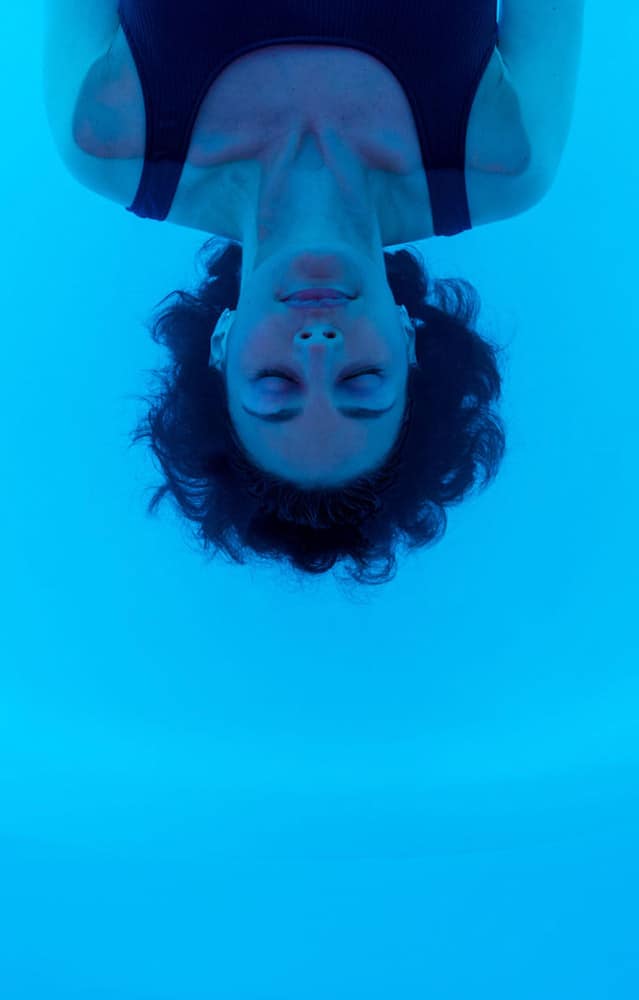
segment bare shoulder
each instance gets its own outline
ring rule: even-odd
[[[498,48],[495,48],[476,94],[468,124],[465,167],[467,195],[473,228],[510,218],[529,210],[544,197],[552,185],[552,174],[540,152],[541,144],[532,132],[525,117],[514,80]]]
[[[520,168],[495,178],[487,161],[477,173],[471,169],[468,186],[473,191],[477,209],[477,225],[518,214],[541,200],[554,184],[567,144],[574,113],[583,43],[585,0],[507,0],[500,20],[498,48],[501,80],[495,98],[496,124],[503,129],[503,136],[525,137],[525,146],[518,144],[522,157]],[[486,127],[491,134],[490,111],[485,111]]]
[[[574,112],[583,43],[585,0],[507,0],[500,20],[498,48],[507,80],[517,100],[522,121],[530,141],[533,170],[540,175],[545,173],[553,179],[559,168],[568,139]]]
[[[45,0],[44,8],[45,17],[42,56],[42,95],[51,135],[59,155],[67,167],[75,160],[77,151],[73,136],[73,119],[79,95],[89,72],[106,57],[119,29],[118,0]],[[78,162],[82,166],[82,157],[77,156]]]

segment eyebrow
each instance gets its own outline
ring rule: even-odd
[[[243,410],[253,416],[265,422],[279,423],[289,421],[302,414],[303,407],[284,408],[268,414],[259,413],[250,409],[243,404],[242,405]],[[357,419],[377,419],[389,411],[395,406],[396,399],[389,406],[380,409],[376,409],[361,407],[338,407],[338,412],[345,416]]]

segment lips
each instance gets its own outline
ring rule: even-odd
[[[303,309],[307,311],[330,308],[336,309],[345,306],[349,300],[347,297],[316,299],[299,299],[295,297],[284,300],[284,304],[292,308]]]
[[[308,289],[304,289],[296,291],[282,301],[289,301],[293,300],[297,301],[312,302],[328,300],[347,300],[351,298],[348,294],[340,290],[320,286]]]

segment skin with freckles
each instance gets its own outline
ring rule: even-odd
[[[226,379],[231,419],[246,450],[262,467],[304,486],[337,484],[379,466],[393,445],[402,422],[411,347],[415,337],[406,312],[395,303],[386,278],[377,199],[368,169],[332,128],[305,122],[270,147],[256,168],[255,183],[247,187],[241,222],[243,258],[238,308],[223,316],[214,334],[226,333],[222,370]],[[345,291],[351,298],[334,307],[312,305],[298,310],[280,300],[298,290],[323,286]],[[254,414],[271,415],[284,407],[302,411],[287,421],[264,421]],[[340,410],[362,408],[385,412],[359,419]],[[275,374],[259,377],[263,369],[275,370]]]

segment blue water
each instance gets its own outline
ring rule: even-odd
[[[550,194],[529,213],[458,236],[418,244],[434,274],[467,277],[483,297],[482,328],[510,345],[503,404],[509,447],[498,479],[484,494],[452,511],[444,541],[402,562],[394,581],[349,602],[328,574],[302,589],[288,584],[282,571],[203,562],[168,504],[157,518],[147,518],[148,491],[160,477],[144,447],[128,448],[148,370],[167,362],[142,325],[160,298],[193,282],[193,259],[206,234],[138,219],[76,183],[55,154],[41,99],[42,12],[27,4],[3,14],[4,173],[2,390],[2,594],[0,694],[0,997],[4,1000],[498,1000],[632,1000],[639,995],[639,746],[637,476],[639,321],[637,275],[636,6],[625,0],[608,18],[603,5],[588,4],[575,116],[561,167]]]

